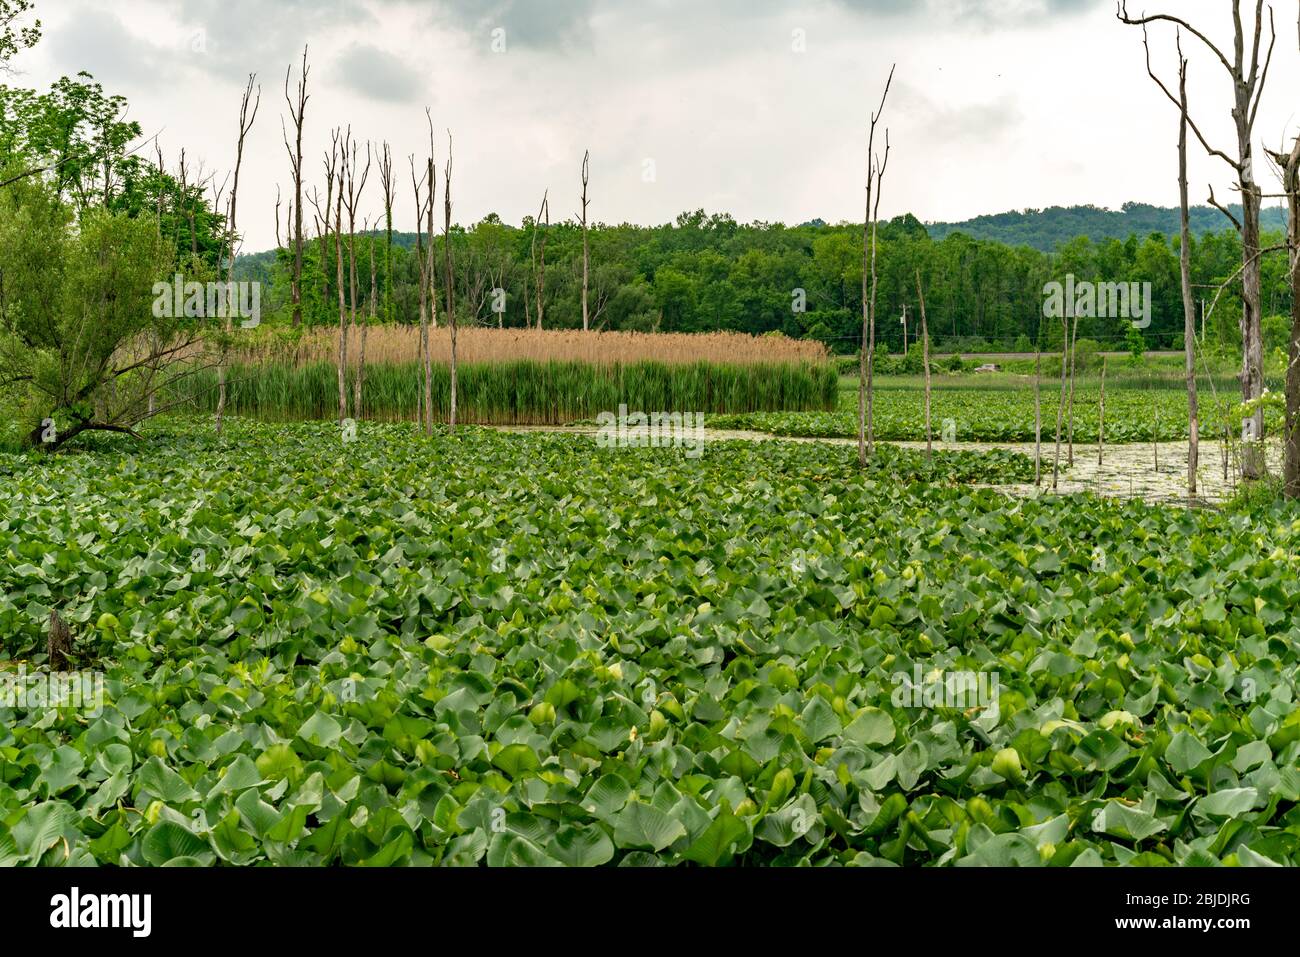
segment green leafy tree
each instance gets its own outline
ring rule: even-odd
[[[78,216],[40,179],[27,179],[0,193],[0,280],[4,284],[0,307],[0,389],[25,412],[31,443],[54,450],[86,431],[134,432],[133,427],[158,409],[151,399],[174,388],[192,366],[178,360],[194,353],[198,344],[198,322],[184,317],[182,308],[156,310],[155,284],[166,280],[174,262],[155,220],[93,208]]]
[[[9,72],[9,61],[19,53],[34,46],[41,38],[41,21],[38,19],[24,25],[21,22],[33,8],[33,0],[0,0],[0,72]]]

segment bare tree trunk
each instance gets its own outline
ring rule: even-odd
[[[863,315],[859,370],[858,411],[858,447],[860,468],[866,468],[868,456],[874,454],[874,307],[875,285],[874,279],[869,292],[868,277],[875,269],[875,234],[873,210],[873,196],[879,176],[884,170],[878,171],[874,151],[874,133],[885,106],[895,69],[891,66],[880,104],[870,119],[867,160],[866,200],[863,233],[863,264],[862,297]],[[879,202],[877,195],[874,209],[878,210]]]
[[[1105,403],[1105,387],[1107,363],[1107,358],[1103,355],[1103,367],[1101,376],[1099,414],[1098,467],[1103,465],[1104,445]]]
[[[1285,413],[1284,494],[1291,499],[1300,498],[1300,139],[1298,139],[1286,171],[1286,188],[1289,208],[1288,227],[1288,238],[1290,249],[1290,279],[1292,298],[1292,320],[1289,340],[1286,379]]]
[[[353,403],[354,415],[360,418],[363,413],[363,395],[366,372],[366,356],[367,338],[369,325],[375,321],[377,306],[377,267],[374,249],[374,235],[367,235],[370,264],[370,277],[369,312],[368,316],[363,313],[359,328],[358,359],[356,377],[354,381],[354,396]],[[371,234],[367,220],[363,225],[363,233]]]
[[[927,460],[932,460],[931,393],[931,374],[929,356],[929,348],[928,327],[924,294],[922,286],[920,269],[916,272],[923,349],[924,383],[925,392],[924,403],[925,429],[926,433],[926,452]]]
[[[877,164],[875,201],[873,209],[871,233],[871,254],[870,258],[871,276],[870,308],[869,315],[869,341],[867,371],[867,454],[874,457],[874,362],[878,282],[877,265],[877,229],[880,199],[885,171],[889,154],[889,133],[886,127],[886,148],[883,162]]]
[[[449,326],[450,348],[450,379],[449,430],[454,433],[457,422],[457,342],[458,323],[455,308],[452,239],[450,232],[452,221],[452,195],[451,188],[453,165],[453,147],[451,134],[448,130],[448,157],[445,168],[444,179],[445,213],[444,235],[445,289],[447,316]]]
[[[341,183],[336,202],[335,227],[336,279],[339,319],[338,332],[338,370],[339,420],[341,426],[348,416],[347,373],[348,351],[348,336],[343,257],[342,229],[343,189]]]
[[[422,184],[429,181],[429,175],[432,170],[432,159],[428,161],[425,177],[421,180],[416,179],[413,155],[410,160],[412,182],[416,207],[416,259],[419,276],[419,318],[420,340],[419,358],[422,377],[422,388],[417,401],[419,422],[426,436],[431,435],[432,427],[431,400],[431,368],[429,344],[428,301],[429,280],[425,251],[425,223],[429,202],[422,197]]]
[[[1066,398],[1067,376],[1067,354],[1069,342],[1069,319],[1063,319],[1063,346],[1061,358],[1061,385],[1056,422],[1055,439],[1055,452],[1053,466],[1052,487],[1055,492],[1058,486],[1061,451],[1063,420]]]
[[[1035,374],[1034,393],[1035,415],[1035,450],[1034,454],[1035,472],[1034,485],[1041,488],[1041,427],[1042,423],[1041,408],[1041,343],[1037,343],[1035,353]]]
[[[256,91],[256,98],[250,116],[249,105],[254,93],[255,74],[250,74],[241,103],[236,158],[227,225],[229,260],[226,291],[223,297],[225,304],[225,331],[228,336],[234,328],[231,315],[234,304],[230,301],[230,292],[233,288],[235,264],[239,246],[237,227],[237,200],[243,153],[247,135],[254,123],[260,104],[260,85]],[[217,435],[222,434],[224,414],[227,398],[226,345],[223,340],[221,362],[218,373],[219,396],[215,418]]]
[[[431,130],[430,137],[430,153],[427,164],[427,175],[430,186],[426,211],[427,244],[425,249],[430,323],[431,328],[437,329],[438,294],[436,278],[437,274],[435,252],[435,230],[434,219],[436,196],[436,168],[434,163]],[[426,349],[425,357],[426,369],[426,414],[428,418],[428,430],[431,435],[433,426],[432,393],[432,363],[431,352]]]
[[[1259,221],[1262,203],[1259,188],[1246,175],[1242,179],[1243,227],[1242,231],[1243,255],[1249,256],[1250,263],[1242,274],[1243,287],[1241,329],[1243,341],[1243,365],[1242,386],[1243,402],[1259,399],[1263,390],[1263,361],[1261,319],[1261,278]],[[1250,442],[1242,441],[1242,479],[1253,480],[1263,478],[1267,471],[1263,454],[1265,434],[1262,405],[1247,419]]]
[[[1242,209],[1240,220],[1229,208],[1218,203],[1211,186],[1209,202],[1234,223],[1242,241],[1242,313],[1240,324],[1243,346],[1241,386],[1243,402],[1253,402],[1263,394],[1263,357],[1261,327],[1261,276],[1260,219],[1263,194],[1254,178],[1253,131],[1269,68],[1276,37],[1271,6],[1265,19],[1263,0],[1256,0],[1254,25],[1249,44],[1241,15],[1240,0],[1232,1],[1233,43],[1231,59],[1203,33],[1179,17],[1163,14],[1130,18],[1125,0],[1121,0],[1117,14],[1121,23],[1143,26],[1148,73],[1185,119],[1188,127],[1209,154],[1224,161],[1236,174]],[[1145,26],[1156,21],[1168,22],[1196,37],[1214,55],[1230,77],[1233,93],[1232,117],[1237,139],[1235,156],[1211,146],[1187,111],[1185,98],[1176,97],[1152,70]],[[1264,420],[1262,405],[1243,423],[1242,478],[1249,481],[1260,478],[1267,472],[1263,452]],[[1266,21],[1270,37],[1263,61],[1260,56]]]
[[[536,244],[538,226],[542,224],[543,216],[545,220],[545,229],[542,233],[540,247],[540,268],[536,270],[536,327],[539,331],[544,328],[545,266],[545,253],[547,237],[549,230],[549,212],[548,191],[546,191],[534,227],[533,243]]]
[[[290,150],[288,136],[284,134],[285,146],[289,154],[295,188],[294,217],[294,251],[293,270],[291,279],[292,325],[296,328],[302,326],[302,279],[304,246],[303,225],[303,138],[305,111],[308,99],[307,84],[310,71],[307,60],[307,48],[305,45],[300,78],[297,88],[296,101],[290,98],[289,83],[292,67],[288,68],[286,72],[284,95],[289,108],[290,116],[296,131],[295,148]]]
[[[385,325],[393,325],[394,319],[392,297],[392,259],[393,237],[393,213],[395,190],[390,145],[384,141],[380,161],[380,171],[382,188],[384,196],[384,208],[386,235],[384,259],[385,280],[383,313]]]
[[[321,308],[328,309],[330,294],[329,238],[331,230],[330,226],[334,208],[334,189],[338,160],[338,129],[331,132],[331,151],[325,155],[324,166],[327,188],[326,200],[322,209],[318,190],[313,189],[311,199],[315,212],[315,222],[319,247],[319,255],[322,285]]]
[[[1195,372],[1196,319],[1191,277],[1191,234],[1189,220],[1188,162],[1187,155],[1188,129],[1187,62],[1180,52],[1179,86],[1180,118],[1178,149],[1179,159],[1180,221],[1181,248],[1180,253],[1180,277],[1184,314],[1185,374],[1189,415],[1189,450],[1187,479],[1189,500],[1195,498],[1197,491],[1197,474],[1199,462],[1199,424],[1197,388]]]
[[[359,166],[358,145],[352,141],[350,157],[345,146],[343,172],[346,177],[346,207],[348,211],[348,238],[349,332],[344,334],[350,336],[352,330],[358,329],[358,293],[359,289],[357,259],[355,244],[355,229],[358,207],[371,169],[373,158],[371,143],[367,141],[367,162],[359,180],[357,174]],[[362,413],[362,399],[361,390],[364,377],[364,348],[360,347],[358,358],[362,364],[353,379],[353,417],[359,418]]]
[[[1153,442],[1154,472],[1158,475],[1160,470],[1159,461],[1159,435],[1160,431],[1159,402],[1153,390],[1152,413],[1153,411]]]
[[[581,221],[583,236],[583,273],[582,296],[582,319],[584,332],[589,331],[589,308],[588,301],[590,256],[589,255],[588,225],[587,212],[589,203],[588,198],[589,168],[589,150],[584,155],[582,170],[582,216]]]
[[[1229,478],[1230,427],[1225,421],[1223,438],[1221,449],[1221,457],[1223,472],[1223,479],[1226,484]]]
[[[1291,325],[1288,347],[1288,361],[1285,379],[1285,422],[1283,478],[1283,493],[1289,499],[1300,499],[1300,137],[1296,137],[1289,153],[1281,151],[1272,152],[1271,156],[1282,172],[1282,184],[1288,207],[1287,240],[1291,297]],[[1300,37],[1300,16],[1296,30]]]
[[[1072,468],[1074,464],[1074,401],[1076,370],[1076,353],[1078,326],[1079,320],[1077,315],[1074,320],[1073,327],[1070,337],[1069,389],[1068,402],[1068,419],[1067,458],[1068,466]]]

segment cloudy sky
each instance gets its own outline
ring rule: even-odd
[[[308,175],[317,182],[331,126],[351,124],[360,139],[388,140],[401,163],[399,228],[414,225],[406,156],[427,154],[426,105],[439,132],[438,163],[445,161],[445,129],[455,133],[455,219],[470,224],[492,211],[512,223],[536,212],[543,190],[550,188],[552,220],[576,216],[582,151],[592,150],[592,218],[603,222],[662,223],[684,210],[726,211],[742,221],[858,220],[862,217],[866,127],[892,62],[898,70],[884,119],[893,147],[881,213],[949,221],[1011,209],[1085,203],[1114,207],[1129,200],[1175,205],[1177,113],[1145,75],[1140,30],[1117,24],[1111,0],[36,0],[46,39],[16,62],[23,85],[44,87],[59,76],[85,70],[131,102],[133,117],[173,155],[183,146],[213,169],[232,166],[238,101],[248,73],[256,71],[264,98],[246,153],[240,220],[247,252],[274,245],[274,192],[291,184],[281,136],[284,73],[308,42],[312,69],[308,113]],[[1275,146],[1300,122],[1295,0],[1277,0],[1279,40],[1257,133]],[[1193,107],[1209,137],[1231,149],[1226,72],[1190,37]],[[1175,10],[1230,48],[1228,0],[1149,0],[1149,9]],[[1204,201],[1210,181],[1226,202],[1231,178],[1219,162],[1193,155],[1193,201]],[[1176,71],[1172,28],[1154,28],[1155,67],[1171,79]],[[372,184],[367,208],[377,215],[381,194]]]

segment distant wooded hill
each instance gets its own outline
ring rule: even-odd
[[[1011,245],[1026,245],[1048,253],[1060,244],[1084,235],[1096,242],[1108,239],[1126,240],[1130,235],[1145,237],[1153,233],[1175,236],[1180,232],[1179,211],[1173,207],[1161,207],[1138,203],[1125,203],[1119,211],[1089,205],[1013,211],[981,216],[959,223],[930,223],[925,226],[933,238],[941,239],[954,232],[961,232],[974,238],[990,240]],[[1231,224],[1221,212],[1209,206],[1195,206],[1190,211],[1190,227],[1195,235],[1201,236],[1231,228]],[[1285,216],[1282,208],[1270,207],[1263,210],[1262,225],[1265,230],[1285,228]],[[1241,205],[1228,207],[1240,217]]]

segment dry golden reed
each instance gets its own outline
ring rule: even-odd
[[[578,362],[602,365],[624,365],[645,361],[676,365],[706,362],[735,366],[829,362],[829,354],[822,343],[777,336],[756,336],[730,332],[692,334],[678,333],[590,332],[567,330],[533,330],[472,327],[458,330],[457,363],[471,365],[521,361],[548,362]],[[321,328],[309,331],[296,344],[268,339],[237,352],[238,362],[289,361],[297,365],[337,361],[338,330]],[[366,344],[366,364],[395,365],[419,362],[419,327],[405,326],[370,326]],[[447,365],[450,358],[450,331],[444,327],[430,330],[430,349],[433,365]],[[352,329],[348,352],[354,366],[359,356],[360,330]]]

